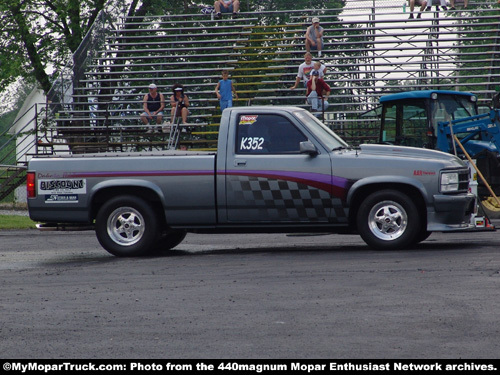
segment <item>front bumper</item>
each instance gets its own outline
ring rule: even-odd
[[[471,215],[475,213],[477,203],[475,195],[468,193],[467,194],[453,195],[434,195],[434,204],[432,208],[428,209],[427,220],[427,231],[455,231],[467,229],[475,227],[471,223]]]

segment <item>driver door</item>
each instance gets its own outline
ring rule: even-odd
[[[285,222],[327,222],[330,215],[332,205],[331,192],[331,164],[329,154],[324,152],[314,156],[300,153],[300,143],[309,139],[293,120],[281,115],[265,113],[261,114],[257,113],[250,115],[240,115],[237,121],[235,135],[235,150],[227,153],[225,177],[227,217],[229,222],[253,223],[262,222],[278,223]]]

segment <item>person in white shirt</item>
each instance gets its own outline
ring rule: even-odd
[[[290,89],[293,90],[297,87],[302,79],[304,80],[304,86],[305,88],[311,72],[314,68],[314,65],[312,61],[312,55],[309,51],[304,55],[304,59],[305,61],[301,64],[299,65],[298,72],[295,83]]]

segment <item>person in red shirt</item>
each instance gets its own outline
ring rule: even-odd
[[[328,109],[329,104],[327,99],[331,91],[330,87],[323,79],[319,78],[319,72],[316,70],[312,71],[310,80],[307,83],[307,91],[306,95],[308,104],[310,104],[313,111],[319,111]],[[321,102],[323,98],[323,107]]]

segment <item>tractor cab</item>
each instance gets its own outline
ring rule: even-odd
[[[443,144],[439,145],[438,135],[439,123],[471,118],[478,115],[477,98],[474,94],[453,91],[435,90],[424,90],[422,91],[412,91],[382,96],[380,102],[379,113],[381,117],[381,125],[379,139],[380,143],[435,149],[443,149]],[[476,134],[476,142],[481,135]],[[464,135],[456,134],[459,138]]]

